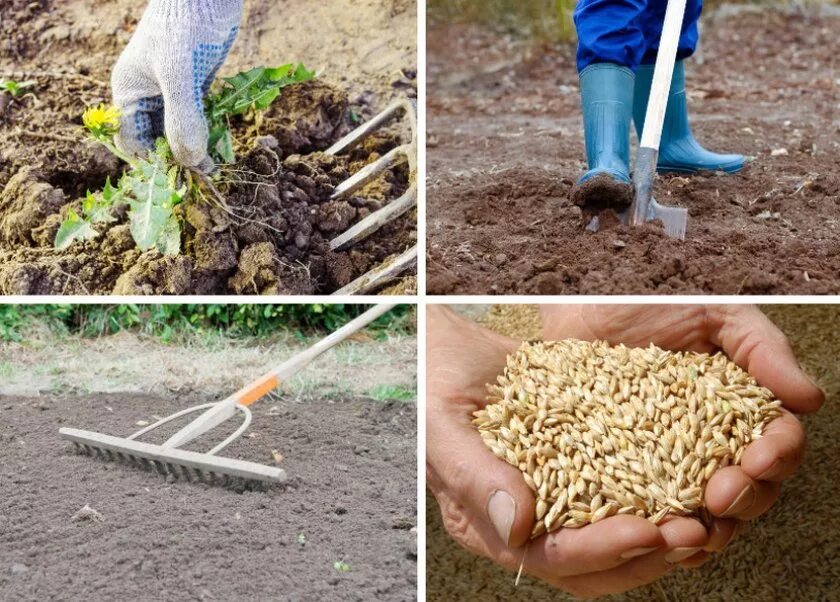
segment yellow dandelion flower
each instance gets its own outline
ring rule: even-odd
[[[114,135],[119,131],[121,114],[120,110],[115,107],[106,105],[104,103],[97,106],[88,107],[83,114],[83,122],[86,128],[96,137],[109,137]]]

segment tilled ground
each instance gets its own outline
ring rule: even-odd
[[[585,230],[586,218],[570,199],[570,188],[585,168],[574,46],[529,49],[511,37],[470,26],[437,24],[429,32],[429,90],[428,289],[431,294],[837,294],[840,290],[840,131],[835,33],[840,27],[840,17],[817,11],[807,14],[772,11],[723,11],[705,18],[701,54],[688,64],[689,98],[696,137],[709,148],[752,156],[750,164],[740,175],[661,176],[656,183],[656,197],[664,204],[687,207],[690,215],[686,242],[668,239],[656,223],[632,230],[610,219],[597,234]]]
[[[108,74],[142,11],[143,3],[133,0],[77,0],[62,5],[44,0],[37,2],[13,2],[0,10],[4,41],[0,48],[0,76],[36,81],[35,93],[16,100],[0,97],[0,293],[13,294],[329,294],[416,243],[416,213],[402,217],[347,252],[331,253],[328,241],[405,191],[408,185],[407,168],[396,168],[348,200],[328,201],[336,184],[403,141],[406,131],[398,126],[384,131],[346,156],[336,159],[320,154],[359,121],[370,117],[394,96],[416,94],[410,65],[391,73],[351,73],[352,83],[334,85],[348,75],[318,63],[325,57],[300,41],[305,56],[281,56],[284,47],[273,47],[266,60],[261,39],[273,36],[272,22],[279,27],[280,13],[266,10],[265,0],[248,3],[246,26],[225,71],[252,67],[261,60],[303,61],[324,71],[315,82],[290,88],[260,120],[235,120],[239,162],[221,170],[221,200],[209,193],[180,207],[183,255],[163,258],[157,251],[142,253],[132,243],[125,215],[96,240],[57,253],[52,247],[56,231],[71,207],[77,210],[85,190],[100,190],[108,177],[118,180],[123,167],[101,145],[85,140],[80,127],[84,107],[109,99]],[[368,19],[371,29],[414,19],[410,1],[370,0],[362,12],[388,16],[383,22]],[[382,67],[411,54],[394,47]],[[414,288],[414,275],[407,275],[400,290]],[[341,40],[324,40],[321,53],[331,46],[342,45]],[[91,26],[91,11],[98,12],[101,23]],[[301,14],[300,2],[288,7]]]
[[[265,400],[256,411],[250,434],[223,452],[227,456],[273,465],[272,450],[279,451],[290,483],[264,491],[238,492],[208,485],[168,481],[160,475],[79,455],[57,435],[63,425],[123,436],[137,429],[135,423],[207,400],[108,395],[89,397],[0,398],[0,446],[4,452],[0,471],[0,598],[7,600],[289,600],[414,600],[416,591],[416,406],[356,399],[323,399],[301,403]],[[76,516],[86,504],[102,517]],[[335,562],[345,562],[349,570],[336,570]]]

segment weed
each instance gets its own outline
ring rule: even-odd
[[[156,249],[163,255],[178,255],[181,251],[181,225],[174,209],[190,197],[203,197],[200,184],[213,188],[210,178],[200,177],[194,184],[191,171],[174,164],[167,141],[161,137],[147,158],[132,157],[120,151],[113,142],[120,129],[120,110],[101,104],[87,109],[83,116],[84,127],[90,137],[102,144],[129,166],[115,188],[108,179],[103,190],[96,193],[88,191],[80,213],[70,208],[54,239],[57,250],[67,249],[76,242],[97,239],[102,233],[98,225],[107,225],[117,221],[113,214],[115,207],[128,205],[131,234],[138,248],[144,251]],[[222,90],[206,99],[205,109],[210,131],[208,152],[216,160],[226,163],[234,163],[233,141],[228,118],[251,111],[263,111],[271,105],[284,87],[311,79],[315,76],[302,65],[289,64],[276,68],[259,67],[222,80]]]
[[[75,242],[96,239],[102,234],[93,225],[115,223],[112,212],[118,205],[128,205],[131,234],[138,248],[144,251],[156,248],[164,255],[178,255],[181,247],[181,227],[173,211],[186,195],[187,187],[178,185],[180,178],[180,168],[172,164],[168,145],[164,139],[158,140],[154,151],[150,152],[147,160],[129,156],[121,152],[114,143],[114,136],[119,132],[120,112],[115,107],[100,106],[87,108],[83,116],[83,122],[89,135],[129,165],[129,170],[125,172],[117,187],[112,186],[109,177],[103,190],[95,194],[88,191],[82,205],[82,216],[71,208],[55,237],[55,247],[60,250],[68,248]]]
[[[230,78],[222,78],[223,86],[221,90],[207,99],[205,107],[210,131],[209,152],[214,159],[229,164],[235,161],[232,134],[229,125],[229,117],[244,114],[250,111],[261,111],[267,109],[278,97],[282,89],[293,84],[309,81],[315,77],[314,72],[308,71],[303,64],[296,65],[288,64],[275,68],[258,67]]]
[[[383,385],[374,386],[368,394],[374,400],[382,402],[394,400],[408,402],[416,399],[416,393],[412,390],[401,386]]]
[[[36,87],[36,82],[30,81],[19,82],[12,80],[4,80],[0,82],[0,91],[7,93],[14,98],[18,98],[27,93],[26,91]]]
[[[340,572],[348,572],[351,570],[351,566],[342,560],[334,561],[333,565],[334,569]]]

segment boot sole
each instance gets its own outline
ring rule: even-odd
[[[664,165],[657,165],[657,173],[662,174],[673,174],[692,175],[702,171],[707,171],[714,172],[721,171],[728,174],[732,174],[740,172],[743,168],[744,164],[731,167],[720,167],[716,169],[701,168],[680,166]]]

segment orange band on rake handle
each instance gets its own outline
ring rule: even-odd
[[[238,403],[244,406],[249,406],[263,397],[274,389],[279,385],[279,379],[273,372],[264,376],[254,383],[242,389],[234,395]]]

